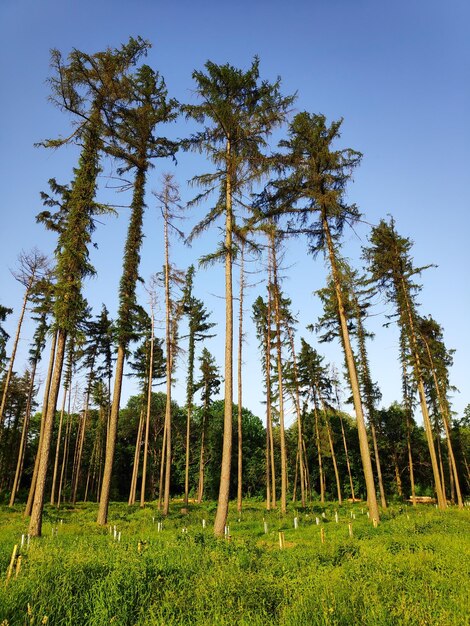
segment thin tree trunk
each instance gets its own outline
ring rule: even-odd
[[[41,421],[38,445],[29,493],[24,513],[24,517],[27,517],[31,515],[37,478],[37,473],[39,465],[39,454],[42,444],[45,419],[45,410],[47,413],[47,406],[51,385],[58,335],[57,331],[51,341],[51,349],[49,359],[48,374],[47,372],[43,401],[43,412],[41,416]]]
[[[442,396],[436,373],[434,366],[434,361],[428,343],[424,337],[422,336],[430,361],[431,369],[440,409],[446,435],[450,467],[451,469],[450,474],[451,488],[455,488],[457,495],[458,508],[463,508],[463,502],[457,468],[450,435],[449,412],[446,400],[446,398]]]
[[[293,362],[294,384],[294,400],[297,417],[297,426],[299,463],[299,467],[301,491],[301,504],[304,508],[306,504],[305,483],[303,449],[303,442],[302,419],[301,414],[299,393],[298,372],[296,354],[292,329],[287,322],[286,327],[288,334],[291,350]]]
[[[114,387],[113,400],[110,414],[105,457],[105,463],[103,473],[100,500],[97,523],[102,526],[106,525],[107,521],[111,484],[112,472],[117,434],[120,401],[125,358],[125,349],[123,345],[119,345],[118,349]]]
[[[407,413],[407,445],[409,468],[410,483],[411,493],[411,497],[413,505],[416,506],[416,496],[414,476],[414,472],[412,452],[411,441],[411,437],[409,417]]]
[[[395,478],[397,486],[397,492],[400,497],[404,496],[403,495],[402,483],[400,473],[397,456],[394,452],[393,458],[394,464]]]
[[[323,412],[326,425],[329,444],[334,470],[337,490],[338,502],[341,506],[342,502],[341,483],[338,470],[331,429],[325,406],[322,399],[323,408]]]
[[[28,395],[20,443],[15,474],[9,504],[10,508],[14,505],[15,499],[18,492],[22,473],[26,449],[27,438],[29,427],[33,394],[34,392],[34,388],[37,365],[38,360],[35,358],[32,365],[30,385],[28,391]]]
[[[23,321],[29,295],[33,279],[32,277],[28,282],[24,295],[22,307],[19,318],[14,342],[12,352],[10,357],[9,364],[5,378],[0,408],[0,430],[3,424],[5,416],[4,414],[5,410],[8,393],[12,375],[18,345]]]
[[[279,399],[279,414],[281,461],[281,514],[285,514],[287,510],[287,459],[285,439],[284,410],[284,396],[283,383],[282,360],[281,321],[279,294],[279,289],[277,275],[277,262],[275,248],[274,235],[270,237],[273,278],[274,300],[274,308],[276,332],[276,346],[277,366]]]
[[[138,472],[140,457],[140,453],[142,441],[144,411],[142,406],[140,414],[138,427],[138,431],[136,439],[134,459],[132,476],[131,481],[130,492],[128,502],[128,506],[135,504],[136,496],[137,481],[138,477]]]
[[[233,391],[233,304],[232,279],[232,236],[233,224],[232,205],[231,154],[231,144],[228,139],[226,147],[226,158],[227,170],[226,174],[225,243],[225,350],[224,405],[224,431],[218,503],[214,526],[214,536],[224,536],[228,511],[231,467],[232,437]]]
[[[66,471],[68,460],[68,455],[70,447],[70,443],[72,428],[71,398],[71,384],[70,389],[68,403],[68,407],[66,425],[66,429],[64,441],[62,460],[61,470],[58,489],[57,502],[57,508],[60,508],[64,483],[66,476]],[[77,386],[76,388],[76,396],[77,394]]]
[[[409,337],[413,355],[414,367],[416,376],[421,408],[431,461],[438,504],[438,508],[442,510],[446,509],[446,502],[441,483],[434,444],[432,428],[429,416],[421,370],[421,364],[414,324],[407,292],[402,277],[401,284],[409,327]]]
[[[32,510],[29,528],[29,534],[34,537],[41,537],[43,507],[46,483],[46,479],[55,413],[60,384],[66,344],[66,330],[59,329],[58,334],[55,361],[44,424],[43,437],[41,448],[38,452],[39,454],[39,462],[36,485]]]
[[[376,431],[374,422],[374,418],[369,414],[369,421],[371,432],[376,466],[378,483],[381,500],[381,505],[383,509],[387,508],[387,504],[385,494],[383,483],[381,467],[378,447],[377,440]]]
[[[266,354],[265,358],[266,378],[266,394],[267,428],[267,463],[270,464],[270,470],[269,472],[271,484],[269,489],[270,493],[270,503],[267,509],[276,508],[276,481],[274,451],[274,443],[272,421],[271,377],[271,324],[272,310],[271,285],[271,263],[269,263],[268,275],[268,294],[266,332]],[[267,498],[269,496],[267,488]]]
[[[315,398],[314,403],[315,431],[317,450],[319,470],[320,492],[320,500],[323,504],[325,500],[325,490],[323,470],[323,465],[322,458],[320,437],[319,424],[319,420],[317,404]]]
[[[59,421],[59,425],[56,446],[52,483],[50,504],[53,505],[55,504],[55,496],[57,475],[58,471],[59,457],[60,448],[62,431],[63,419],[65,411],[65,407],[67,395],[68,391],[70,394],[68,387],[64,385],[63,393],[63,397]]]
[[[152,380],[154,353],[154,316],[153,305],[152,303],[151,312],[151,330],[150,353],[150,357],[148,381],[147,408],[145,428],[144,450],[142,475],[141,494],[140,506],[142,509],[145,505],[145,492],[147,468],[148,449],[149,443],[150,421],[152,394]]]
[[[339,414],[340,423],[341,425],[343,445],[345,452],[347,467],[351,492],[351,496],[354,503],[355,497],[354,488],[351,470],[348,451],[347,444],[344,427],[343,421],[341,415]]]
[[[446,483],[444,471],[444,466],[442,456],[440,437],[439,433],[436,434],[437,449],[438,453],[439,467],[441,479],[442,488],[444,496],[446,497]]]
[[[322,215],[322,225],[326,240],[337,300],[346,361],[348,370],[356,416],[362,463],[366,485],[367,497],[370,518],[374,519],[378,522],[380,518],[377,502],[367,434],[360,393],[356,367],[352,351],[341,289],[341,283],[337,266],[334,246],[326,217]]]
[[[238,464],[237,487],[237,510],[239,514],[242,512],[242,465],[243,460],[242,455],[242,400],[243,396],[242,391],[242,361],[243,339],[243,313],[245,277],[244,276],[244,245],[243,242],[241,246],[240,275],[239,309],[238,356],[237,378],[238,390],[238,409],[237,413],[238,421]]]
[[[204,490],[204,481],[205,459],[205,435],[206,419],[206,415],[208,408],[207,404],[207,400],[205,400],[202,421],[201,442],[200,451],[199,474],[197,503],[199,504],[202,502]],[[206,390],[206,398],[207,396],[207,388]]]
[[[158,506],[158,510],[161,510],[163,498],[164,478],[165,462],[166,442],[167,430],[167,426],[166,415],[165,418],[163,432],[160,465],[159,490]]]
[[[85,405],[82,419],[80,423],[79,441],[78,444],[77,454],[75,462],[72,483],[72,495],[71,500],[74,505],[76,501],[80,474],[84,443],[89,411],[89,407],[90,389],[88,389],[86,395]]]
[[[167,194],[168,190],[166,187],[165,191],[164,214],[164,239],[165,261],[165,297],[166,319],[166,352],[167,356],[166,365],[166,404],[165,419],[166,441],[165,478],[163,504],[163,515],[167,516],[169,512],[170,498],[171,462],[171,401],[173,361],[173,351],[171,343],[171,322],[170,309],[171,305],[170,292],[169,240],[168,235],[169,203]]]

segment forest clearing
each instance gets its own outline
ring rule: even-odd
[[[28,97],[2,99],[4,187],[0,263],[0,626],[97,625],[470,626],[470,399],[468,393],[470,338],[465,320],[470,304],[465,286],[469,207],[467,113],[461,76],[467,67],[469,9],[450,11],[429,0],[424,11],[401,0],[377,12],[373,1],[326,3],[300,1],[296,10],[261,10],[261,4],[240,0],[242,11],[219,5],[209,20],[206,10],[145,2],[130,12],[124,0],[72,3],[46,0],[39,15],[13,3],[1,12],[3,58],[13,59],[4,81],[10,95],[28,93]]]
[[[469,623],[470,512],[468,507],[441,512],[432,505],[391,505],[376,529],[369,523],[364,503],[315,505],[302,510],[292,507],[284,517],[277,511],[266,512],[261,502],[247,501],[240,517],[235,503],[228,516],[229,537],[215,539],[211,531],[216,504],[190,505],[188,514],[181,513],[181,502],[172,503],[169,515],[164,521],[153,504],[143,509],[116,503],[110,504],[109,527],[100,529],[95,523],[96,504],[65,506],[60,510],[46,507],[42,539],[27,539],[27,525],[18,507],[13,513],[5,508],[0,512],[0,560],[2,576],[6,577],[15,541],[23,560],[17,573],[15,564],[9,582],[0,586],[0,615],[4,626],[31,624],[102,626],[106,624],[133,625],[278,625],[463,626]],[[280,531],[286,539],[283,548],[279,544]]]

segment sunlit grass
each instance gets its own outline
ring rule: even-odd
[[[230,539],[215,540],[212,534],[215,505],[190,505],[188,515],[181,513],[181,503],[174,503],[169,518],[164,520],[152,503],[143,510],[123,504],[111,504],[108,528],[99,528],[95,523],[97,505],[89,504],[58,510],[46,507],[42,539],[31,540],[27,548],[27,521],[22,518],[21,508],[0,510],[0,566],[5,578],[13,547],[24,539],[21,568],[16,579],[13,573],[8,585],[0,585],[0,625],[15,624],[126,625],[160,624],[203,625],[234,624],[337,625],[468,625],[468,581],[470,557],[470,511],[449,510],[443,513],[433,508],[390,507],[377,529],[368,521],[364,505],[317,505],[304,510],[292,508],[284,518],[277,511],[265,512],[262,503],[248,501],[241,515],[232,507],[228,520]],[[279,532],[284,532],[285,549],[279,548]]]

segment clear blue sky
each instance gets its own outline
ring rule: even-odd
[[[40,0],[3,0],[0,7],[1,113],[0,131],[2,187],[1,196],[0,303],[16,309],[7,326],[12,335],[22,294],[9,272],[20,250],[37,246],[50,255],[55,239],[35,223],[34,216],[41,208],[39,194],[51,176],[68,183],[77,153],[72,147],[55,152],[33,147],[34,142],[69,132],[69,120],[48,102],[49,49],[58,48],[65,56],[74,47],[91,53],[126,41],[130,35],[140,35],[154,43],[147,61],[165,77],[170,94],[185,103],[193,98],[191,72],[202,68],[206,60],[247,68],[256,53],[261,57],[261,77],[271,79],[281,76],[285,93],[299,92],[295,109],[324,113],[329,120],[344,117],[341,145],[363,151],[364,159],[349,189],[349,198],[358,204],[367,222],[374,224],[389,213],[395,216],[398,233],[413,238],[416,265],[438,264],[423,275],[422,314],[432,314],[444,327],[447,346],[457,348],[451,382],[460,389],[453,404],[459,416],[470,401],[468,382],[470,344],[467,319],[470,306],[468,271],[470,257],[469,248],[470,42],[470,6],[466,0],[397,0],[388,3],[375,0],[344,0],[204,2],[143,0]],[[114,314],[127,215],[123,209],[118,218],[105,218],[94,237],[100,247],[91,254],[98,275],[86,284],[86,294],[97,313],[103,301]],[[321,309],[312,292],[325,284],[325,267],[321,260],[313,261],[298,241],[286,252],[285,288],[300,319],[299,333],[316,345],[315,338],[304,331],[305,325],[316,321]],[[382,389],[384,405],[401,398],[396,331],[382,328],[388,308],[379,302],[370,325],[377,337],[370,345],[372,373]],[[196,290],[219,322],[218,335],[208,345],[222,366],[223,346],[223,269],[198,272]],[[149,192],[141,274],[146,279],[163,264],[161,223]],[[247,324],[245,404],[262,417],[263,413],[259,359],[253,327]],[[218,233],[201,237],[190,250],[174,242],[173,261],[183,269],[213,248]],[[207,170],[202,157],[180,156],[175,171],[184,201],[192,196],[185,182],[193,175]],[[345,234],[345,254],[358,263],[360,247],[366,243],[368,226],[364,224]],[[319,346],[320,351],[342,368],[342,359],[336,346]],[[32,327],[26,324],[17,366],[21,370]],[[171,166],[158,164],[150,179],[149,191],[160,187],[160,174]],[[247,316],[262,284],[247,293]],[[184,373],[180,373],[175,395],[181,401],[184,396]],[[170,132],[182,137],[189,131],[182,120]],[[184,223],[186,230],[204,210],[203,206]],[[134,389],[129,380],[124,391],[125,399]],[[127,200],[121,195],[113,201],[123,205]],[[101,191],[102,197],[114,198],[110,191]]]

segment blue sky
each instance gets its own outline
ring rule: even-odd
[[[3,0],[0,7],[1,100],[0,111],[2,245],[0,249],[0,303],[16,309],[7,326],[13,335],[22,293],[10,274],[19,252],[35,245],[50,255],[55,239],[35,223],[34,217],[41,208],[39,194],[52,176],[64,183],[70,180],[77,153],[72,147],[53,152],[32,146],[42,139],[68,133],[70,120],[48,102],[49,49],[58,48],[66,56],[73,47],[90,52],[121,45],[131,35],[140,35],[154,44],[146,60],[165,77],[170,94],[183,102],[193,101],[191,71],[202,68],[206,60],[247,68],[255,54],[259,55],[261,77],[273,80],[280,74],[284,93],[299,92],[295,109],[324,113],[329,120],[344,117],[340,146],[360,150],[365,156],[348,191],[349,199],[359,205],[366,223],[345,234],[344,253],[360,266],[360,247],[366,244],[368,226],[393,213],[398,232],[416,242],[413,249],[416,265],[437,264],[422,275],[423,290],[419,297],[422,314],[431,314],[444,327],[447,346],[457,348],[451,382],[460,389],[453,402],[459,416],[470,400],[467,386],[470,348],[467,315],[470,306],[468,272],[470,257],[468,241],[469,230],[470,60],[470,7],[466,1],[402,0],[387,3],[370,0],[346,0],[203,2],[165,2],[145,0],[80,0]],[[98,275],[86,284],[87,297],[97,313],[103,301],[114,314],[127,216],[125,208],[117,217],[104,218],[95,235],[99,247],[91,253]],[[316,345],[315,337],[303,330],[322,313],[313,292],[325,285],[325,263],[307,256],[303,244],[297,241],[286,249],[284,287],[299,318],[299,333]],[[157,163],[149,182],[141,274],[145,279],[162,267],[162,225],[150,190],[160,188],[161,173],[173,169],[185,202],[195,193],[185,184],[192,175],[209,170],[202,156],[180,155],[177,167]],[[369,347],[373,377],[379,382],[385,405],[401,397],[396,332],[382,327],[390,307],[378,301],[369,326],[377,335]],[[196,290],[218,322],[218,335],[207,346],[223,364],[223,268],[198,271]],[[245,355],[245,404],[257,414],[263,415],[259,358],[253,328],[248,322]],[[219,234],[216,230],[198,239],[190,250],[175,241],[172,250],[174,263],[183,269],[214,248]],[[341,369],[343,360],[336,345],[317,347]],[[128,200],[107,190],[104,176],[99,197],[124,205]],[[32,329],[26,324],[17,365],[20,370]],[[189,128],[182,119],[168,131],[175,137],[187,135]],[[190,213],[182,226],[187,230],[204,212],[203,206]],[[264,285],[258,284],[247,292],[247,319],[254,299]],[[182,401],[184,395],[184,372],[180,372],[174,395]],[[124,400],[135,390],[131,381],[126,382]],[[103,174],[109,174],[111,164],[105,162]],[[253,282],[261,281],[262,275],[253,275]]]

